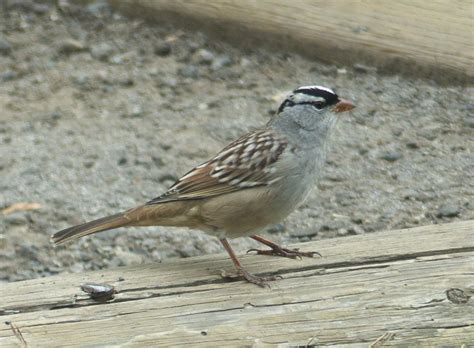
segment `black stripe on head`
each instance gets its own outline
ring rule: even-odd
[[[281,113],[285,107],[290,106],[292,106],[296,104],[292,101],[288,99],[286,99],[280,106],[277,112],[277,113]]]
[[[336,93],[332,90],[328,88],[320,86],[304,86],[298,88],[293,91],[293,94],[304,94],[316,97],[319,97],[324,98],[325,102],[326,100],[326,105],[332,105],[336,104],[339,100],[339,99]]]

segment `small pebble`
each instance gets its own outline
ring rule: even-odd
[[[321,231],[336,231],[347,227],[347,225],[344,221],[338,220],[330,220],[330,221],[323,223],[320,228]]]
[[[116,54],[118,55],[115,55],[110,58],[110,62],[117,65],[122,64],[124,60],[124,56],[120,54]]]
[[[140,117],[142,116],[144,112],[143,108],[140,104],[137,104],[133,105],[130,111],[130,116],[135,117]]]
[[[186,78],[196,79],[198,77],[199,73],[199,71],[197,67],[193,65],[185,65],[185,66],[181,68],[178,70],[178,74]]]
[[[0,74],[0,80],[4,81],[5,82],[13,80],[17,78],[18,77],[18,73],[15,73],[17,72],[10,70],[8,70],[1,73]]]
[[[94,1],[88,1],[89,4],[86,7],[86,11],[91,14],[97,17],[99,17],[103,15],[111,12],[110,6],[106,0],[98,0]]]
[[[133,78],[131,77],[125,77],[127,78],[120,79],[118,82],[118,84],[124,87],[130,87],[135,85],[135,82]]]
[[[344,68],[339,68],[341,69],[337,69],[337,74],[339,75],[343,75],[347,74],[347,70]]]
[[[172,77],[164,77],[160,79],[159,80],[157,84],[158,86],[162,86],[167,87],[174,88],[178,85],[178,81],[176,78]]]
[[[426,139],[431,141],[437,138],[438,134],[440,130],[439,127],[429,127],[427,128],[422,129],[416,133],[418,134],[418,135]]]
[[[105,61],[114,53],[115,49],[109,44],[104,42],[92,46],[90,50],[91,56],[94,58],[98,60]]]
[[[82,72],[72,78],[72,82],[77,85],[79,86],[83,86],[89,83],[90,79],[88,75],[86,73],[82,73]]]
[[[211,65],[211,70],[216,71],[221,69],[232,64],[232,59],[228,56],[226,55],[222,55],[224,56],[220,56],[214,59]]]
[[[406,147],[410,149],[416,149],[420,148],[420,143],[414,140],[410,140],[406,143]]]
[[[158,180],[160,181],[158,182],[163,182],[170,181],[174,182],[178,179],[175,175],[169,174],[163,174],[165,175],[161,175]]]
[[[18,256],[20,256],[28,258],[31,260],[38,260],[38,256],[40,256],[39,250],[38,247],[27,242],[23,242],[17,247],[16,252]]]
[[[92,168],[94,165],[94,161],[88,160],[89,161],[85,161],[83,164],[85,168]]]
[[[353,67],[354,71],[358,73],[365,73],[376,72],[377,70],[377,69],[373,67],[369,67],[365,65],[357,63],[353,65]]]
[[[389,151],[385,152],[379,157],[385,160],[390,162],[394,162],[398,160],[403,157],[402,153],[398,151]]]
[[[268,228],[266,232],[272,234],[274,234],[283,233],[285,230],[286,229],[284,224],[280,223],[275,225],[274,225]]]
[[[42,15],[47,13],[50,11],[50,7],[49,5],[45,3],[43,4],[37,3],[33,3],[32,6],[32,11],[39,15]]]
[[[28,223],[28,219],[24,212],[20,211],[18,211],[7,215],[3,217],[4,223],[11,225],[23,225]]]
[[[347,230],[348,234],[354,235],[358,235],[366,233],[365,232],[363,228],[357,225],[353,225]]]
[[[342,173],[338,172],[328,172],[325,176],[324,178],[327,180],[335,182],[342,182],[347,180],[346,176]]]
[[[403,133],[403,128],[399,127],[394,127],[396,128],[392,129],[392,134],[398,137],[399,136]]]
[[[107,284],[98,284],[88,283],[86,284],[81,284],[80,288],[82,291],[87,293],[92,299],[100,302],[104,302],[112,300],[117,292],[114,286]]]
[[[336,233],[339,236],[344,236],[349,234],[348,230],[344,228],[341,228],[337,230]]]
[[[154,49],[154,53],[159,56],[163,56],[162,57],[170,55],[172,51],[172,47],[170,43],[164,42],[160,42],[162,43],[157,44]]]
[[[474,128],[474,117],[472,116],[464,118],[463,123],[465,127],[470,128]]]
[[[206,49],[199,49],[195,54],[196,58],[198,63],[203,64],[209,65],[213,62],[215,58],[214,54],[210,51]]]
[[[408,200],[415,200],[418,195],[418,192],[416,190],[409,188],[402,192],[402,195],[403,199]]]
[[[1,36],[0,37],[0,54],[5,56],[11,54],[12,50],[11,44],[8,41],[5,37]]]
[[[189,52],[192,53],[199,49],[200,46],[201,48],[201,43],[193,41],[188,41],[187,44]]]
[[[240,65],[242,68],[246,68],[252,65],[252,61],[250,59],[243,57],[240,61]]]
[[[459,215],[460,213],[460,207],[456,204],[452,202],[448,202],[441,205],[438,209],[437,217],[455,217]]]
[[[71,54],[80,52],[85,50],[85,45],[81,42],[77,40],[73,39],[66,39],[60,42],[59,42],[57,50],[58,50],[58,53],[63,54]]]
[[[161,157],[157,156],[152,156],[152,159],[153,163],[157,166],[161,166],[165,165],[165,163]]]

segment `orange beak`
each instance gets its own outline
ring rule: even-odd
[[[339,100],[332,109],[333,112],[337,112],[337,113],[349,111],[355,108],[356,107],[351,101],[343,99],[339,99]]]

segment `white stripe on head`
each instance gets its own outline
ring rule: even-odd
[[[302,89],[316,89],[323,90],[329,93],[336,94],[332,89],[322,86],[314,85],[310,85],[308,86],[302,86],[297,88],[294,92],[295,92]]]

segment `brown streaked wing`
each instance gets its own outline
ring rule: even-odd
[[[247,134],[227,146],[212,159],[191,170],[181,178],[164,194],[146,203],[152,204],[178,200],[197,199],[224,194],[247,188],[268,185],[277,181],[281,178],[276,176],[272,170],[273,164],[277,161],[288,144],[286,139],[279,137],[269,130],[259,130]]]

